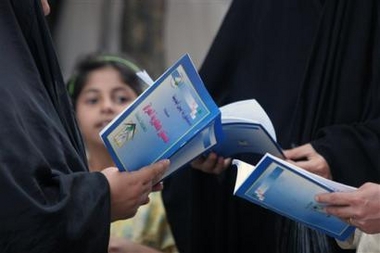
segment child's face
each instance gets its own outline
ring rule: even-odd
[[[86,145],[90,145],[102,143],[99,134],[102,128],[106,126],[111,120],[137,98],[135,91],[123,82],[118,72],[114,68],[106,67],[108,68],[99,69],[94,71],[89,74],[88,79],[77,99],[76,108],[78,123],[84,137]]]

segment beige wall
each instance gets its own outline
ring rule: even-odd
[[[168,6],[166,18],[165,42],[166,46],[166,62],[169,65],[177,59],[184,53],[188,52],[196,65],[196,66],[200,66],[219,27],[222,20],[230,4],[231,0],[168,0]]]
[[[101,49],[117,53],[120,49],[120,35],[119,33],[121,12],[124,0],[107,0],[109,10],[111,14],[105,24],[101,13],[104,11],[104,0],[92,0],[88,1],[70,0],[65,0],[62,4],[62,12],[60,17],[57,22],[54,39],[64,78],[67,79],[72,71],[73,66],[79,55]],[[167,7],[165,17],[165,29],[163,41],[165,44],[165,61],[168,67],[185,52],[189,53],[195,64],[199,67],[203,60],[225,14],[230,4],[231,0],[167,0]]]

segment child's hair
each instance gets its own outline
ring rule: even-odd
[[[117,71],[118,71],[123,82],[127,84],[135,91],[137,95],[141,94],[144,88],[144,86],[141,80],[135,73],[141,70],[131,61],[126,58],[110,54],[99,53],[95,53],[85,56],[83,59],[79,60],[74,69],[74,73],[67,83],[67,89],[72,99],[74,107],[76,106],[77,99],[87,81],[89,74],[94,71],[100,69],[107,67],[111,67]]]

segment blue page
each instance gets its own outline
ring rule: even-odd
[[[224,135],[223,141],[213,148],[216,153],[224,157],[232,157],[237,154],[246,153],[259,154],[264,155],[265,153],[269,153],[278,157],[284,157],[282,150],[276,141],[272,139],[270,135],[262,125],[258,123],[239,122],[231,123],[223,123],[222,127]]]

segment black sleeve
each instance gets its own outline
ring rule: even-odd
[[[110,196],[108,182],[102,173],[88,173],[83,145],[72,111],[54,51],[49,32],[42,13],[40,0],[2,0],[0,4],[0,188],[0,197],[2,204],[0,211],[0,251],[16,253],[25,252],[42,253],[59,252],[107,252],[109,237],[110,213]]]

